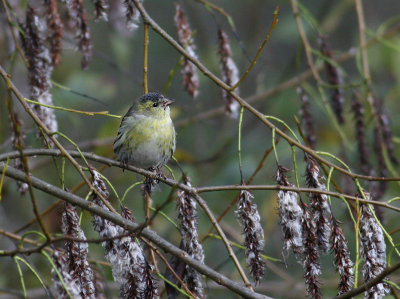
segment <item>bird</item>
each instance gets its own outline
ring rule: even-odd
[[[126,114],[122,119],[117,136],[113,145],[114,152],[123,166],[130,165],[149,170],[158,171],[167,163],[174,153],[176,146],[176,136],[175,129],[170,114],[170,106],[174,101],[157,92],[148,92],[135,101]]]

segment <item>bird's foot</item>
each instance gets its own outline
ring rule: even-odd
[[[166,179],[166,176],[164,174],[161,170],[161,168],[157,168],[155,171],[157,176],[157,181],[160,179]]]

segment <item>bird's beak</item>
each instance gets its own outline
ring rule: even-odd
[[[176,101],[173,100],[168,98],[164,98],[163,101],[163,106],[166,107],[170,105]]]

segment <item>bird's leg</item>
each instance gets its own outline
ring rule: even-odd
[[[123,170],[123,173],[127,167],[128,163],[127,164],[127,160],[124,159],[124,160],[119,161],[121,162],[121,166]]]
[[[154,179],[146,176],[144,185],[145,187],[145,192],[147,189],[147,191],[150,195],[152,191],[154,187],[154,186],[158,184],[158,182],[157,178]],[[156,169],[155,167],[151,167],[147,169],[150,171],[156,174]]]

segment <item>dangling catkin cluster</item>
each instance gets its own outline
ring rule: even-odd
[[[180,229],[182,240],[182,249],[187,252],[189,256],[203,263],[204,261],[204,255],[203,248],[199,240],[196,213],[197,215],[196,206],[196,201],[191,195],[182,190],[181,189],[178,193],[177,203],[178,217],[180,221]],[[186,266],[186,271],[184,277],[184,281],[191,292],[195,295],[201,298],[205,298],[204,290],[202,285],[201,274],[187,264]],[[190,187],[191,183],[188,177],[184,177],[184,184]]]
[[[96,21],[101,20],[108,21],[108,18],[107,11],[109,7],[107,1],[103,0],[92,0],[95,8],[95,15]]]
[[[339,226],[337,222],[332,220],[331,246],[331,250],[334,254],[334,259],[333,263],[340,276],[340,281],[338,287],[338,295],[344,294],[352,289],[354,285],[354,269],[353,271],[354,264],[350,257],[350,253],[347,246],[347,242],[344,235],[342,230]]]
[[[70,261],[66,253],[58,250],[55,250],[52,255],[52,259],[62,279],[62,280],[54,269],[52,269],[52,280],[53,284],[52,289],[52,293],[55,298],[59,298],[66,299],[71,297],[75,299],[83,299],[81,294],[81,290],[80,285],[78,279],[71,274],[69,265]],[[64,287],[61,281],[65,282],[64,283],[67,288],[67,291]]]
[[[310,193],[309,197],[311,205],[313,221],[316,227],[317,245],[322,252],[327,253],[330,247],[329,240],[330,238],[331,216],[326,194]],[[321,183],[321,179],[319,175],[319,168],[314,158],[307,154],[305,154],[305,159],[307,163],[306,172],[306,182],[308,187],[316,189],[323,191],[327,191],[325,185]]]
[[[232,86],[239,81],[239,72],[237,67],[235,63],[232,58],[232,53],[228,37],[223,30],[219,29],[218,32],[219,49],[220,59],[220,64],[222,76],[222,79],[227,85]],[[222,96],[226,103],[225,108],[226,113],[230,116],[234,118],[238,117],[240,105],[233,96],[228,93],[225,89],[222,89]],[[236,87],[235,91],[238,95],[240,90]]]
[[[315,150],[316,140],[316,139],[314,127],[314,121],[313,121],[311,109],[308,96],[305,92],[300,86],[296,90],[301,102],[300,114],[302,117],[302,127],[304,131],[305,135],[310,147]]]
[[[124,0],[124,4],[126,11],[125,10],[126,20],[126,28],[130,31],[132,31],[138,28],[138,26],[140,18],[140,13],[132,0]]]
[[[58,5],[57,0],[45,0],[46,10],[46,17],[48,32],[48,40],[50,44],[50,49],[52,61],[52,65],[55,67],[60,63],[61,59],[62,45],[63,29],[63,25],[59,15],[58,9]]]
[[[21,36],[24,51],[29,64],[28,69],[28,75],[30,88],[31,100],[33,100],[46,105],[53,105],[52,97],[50,90],[52,85],[50,80],[53,68],[49,50],[46,47],[44,43],[43,32],[45,25],[41,23],[34,9],[28,6],[26,13],[26,23],[24,27],[25,35]],[[58,124],[53,109],[34,104],[30,104],[31,107],[36,113],[47,129],[52,132],[56,132],[58,129]],[[51,140],[47,139],[48,144],[52,145]]]
[[[352,108],[354,116],[355,124],[355,136],[357,141],[358,147],[358,153],[360,164],[361,171],[365,175],[369,175],[370,171],[370,165],[367,145],[366,140],[366,136],[364,118],[364,109],[359,99],[360,95],[354,91],[352,98]]]
[[[302,232],[302,223],[303,211],[298,202],[298,196],[296,192],[279,190],[278,193],[278,208],[281,226],[284,237],[284,244],[283,249],[287,252],[291,247],[296,257],[300,259],[304,251]],[[278,184],[284,186],[293,186],[288,180],[285,174],[288,170],[288,169],[278,164],[278,168],[276,174],[276,179]]]
[[[364,281],[367,282],[379,275],[386,267],[386,246],[383,231],[376,221],[371,211],[374,211],[372,205],[361,205],[360,234],[360,254],[364,262],[362,270]],[[379,283],[364,291],[365,298],[375,298],[379,299],[384,297],[389,291],[389,289],[386,283]],[[369,193],[365,192],[364,193],[367,199],[371,200]]]
[[[75,30],[75,38],[78,43],[78,49],[83,53],[83,57],[81,63],[82,69],[87,69],[89,66],[89,61],[92,55],[92,45],[91,36],[88,24],[86,18],[86,10],[84,5],[83,0],[62,0],[65,4],[67,8],[70,21],[72,29]]]
[[[250,272],[256,284],[260,282],[264,274],[265,268],[264,262],[261,256],[264,246],[264,232],[260,220],[260,216],[257,209],[257,205],[252,200],[254,197],[248,190],[241,190],[239,197],[238,204],[237,202],[236,216],[242,227],[243,233],[245,237],[245,252],[247,265],[250,269]]]
[[[333,54],[329,44],[327,38],[322,35],[319,40],[321,52],[324,56],[330,60],[324,60],[325,66],[326,71],[328,76],[328,83],[333,86],[331,89],[331,105],[334,112],[339,123],[342,124],[344,123],[343,111],[344,109],[344,104],[345,98],[344,100],[343,90],[339,87],[342,83],[342,78],[340,73],[338,69],[331,61],[329,61],[333,59]]]
[[[303,265],[305,273],[304,275],[306,287],[307,292],[310,297],[317,299],[322,298],[322,293],[321,293],[319,277],[322,273],[319,261],[318,243],[317,228],[316,223],[314,217],[308,209],[307,209],[303,203],[302,231],[303,231],[304,256]]]
[[[112,266],[112,270],[115,281],[120,284],[120,294],[122,298],[136,298],[141,299],[158,298],[158,293],[156,288],[156,284],[150,274],[151,269],[145,258],[142,249],[134,237],[125,229],[97,215],[93,214],[94,223],[93,221],[94,228],[99,234],[101,238],[110,238],[110,240],[102,242],[105,252],[105,256]],[[109,194],[104,182],[96,170],[92,170],[93,179],[92,183],[94,187],[104,198],[108,198]],[[92,202],[107,210],[108,209],[100,198],[95,193],[92,198]],[[131,213],[124,209],[122,215],[129,219]],[[118,236],[122,236],[119,238],[114,238]]]
[[[399,161],[395,153],[395,149],[393,141],[393,136],[390,124],[390,121],[381,99],[375,96],[374,101],[376,113],[378,118],[379,126],[377,126],[381,131],[384,142],[390,159],[393,164],[398,165],[399,165]]]
[[[192,32],[188,23],[186,15],[184,11],[178,3],[175,3],[176,8],[176,12],[174,20],[177,28],[179,41],[183,48],[188,52],[191,57],[197,58],[195,51],[195,46],[193,41]],[[181,70],[183,77],[183,84],[186,91],[194,98],[196,98],[198,94],[199,84],[199,80],[197,70],[194,64],[184,57],[181,65]]]
[[[88,244],[84,242],[78,242],[71,240],[65,242],[66,255],[68,262],[68,268],[70,276],[76,281],[76,287],[79,287],[81,298],[95,298],[95,290],[93,281],[94,279],[94,275],[87,258],[88,252]],[[79,217],[74,206],[65,202],[62,217],[62,231],[64,235],[82,240],[86,239],[84,234],[79,225]]]

